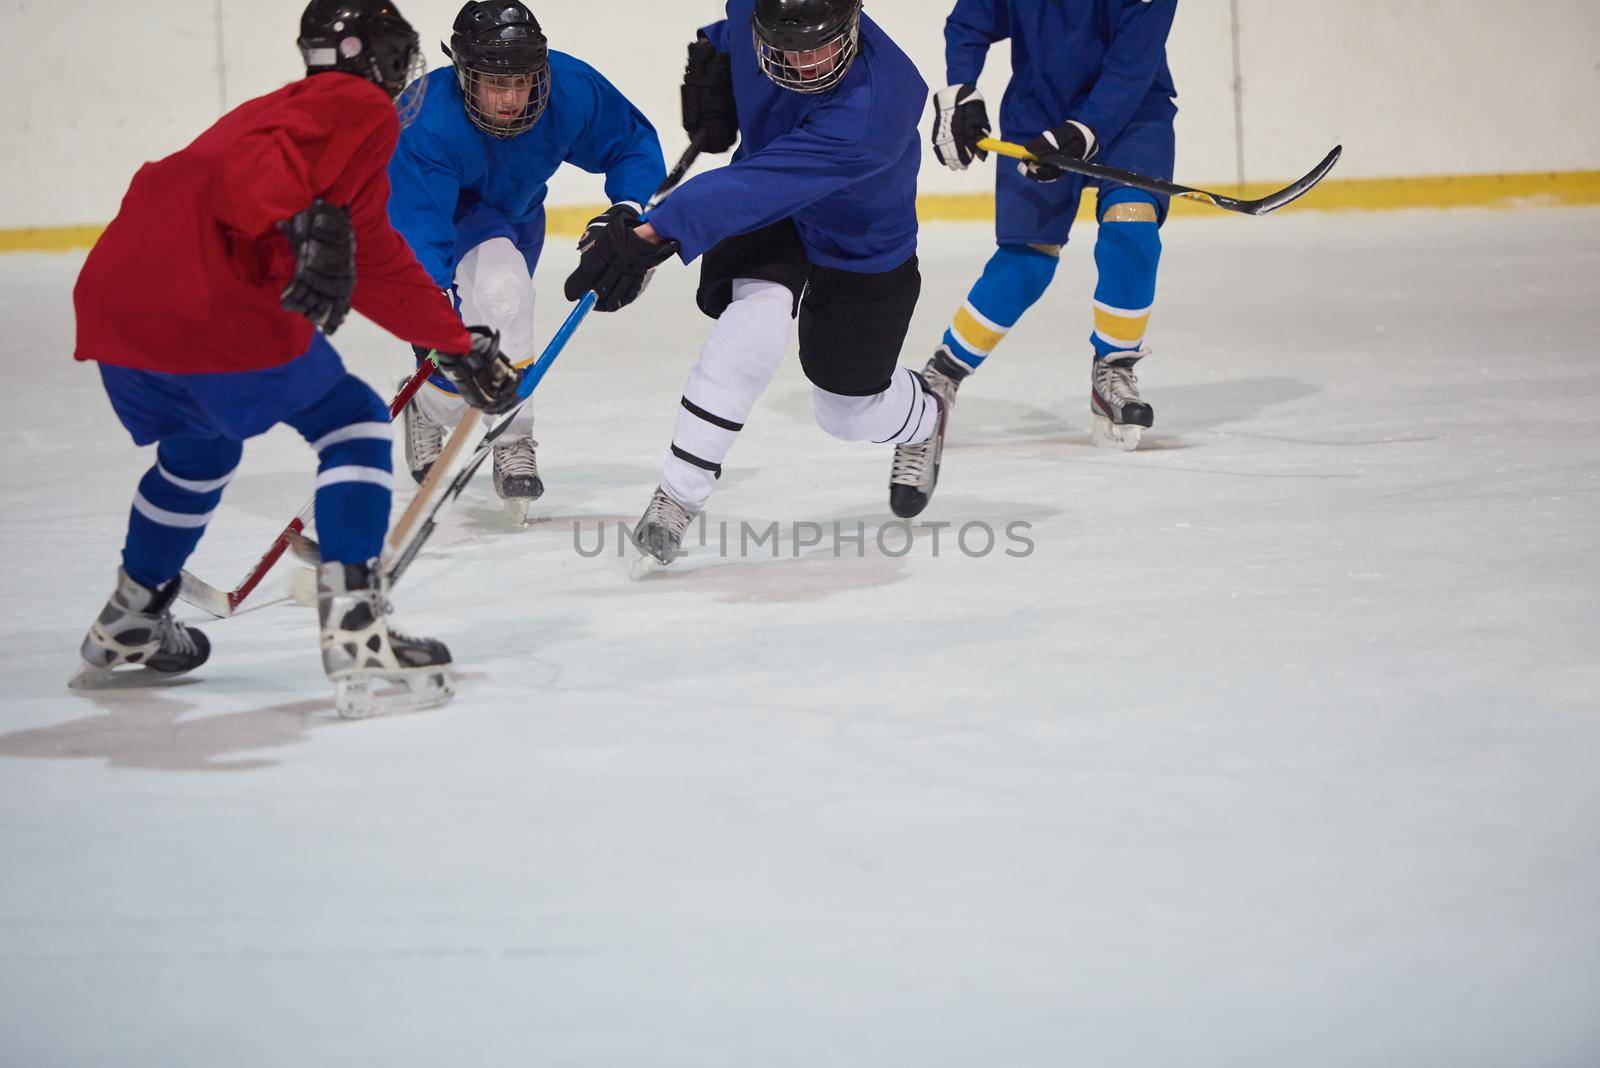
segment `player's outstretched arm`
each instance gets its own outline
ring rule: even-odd
[[[356,233],[357,282],[352,301],[352,308],[400,339],[433,351],[465,352],[471,349],[471,339],[452,305],[418,261],[407,242],[393,229],[388,214],[389,186],[386,171],[380,168],[362,189],[350,210]]]

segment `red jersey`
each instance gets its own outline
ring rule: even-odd
[[[309,207],[314,198],[349,207],[356,238],[357,281],[352,308],[405,341],[443,351],[466,352],[472,342],[461,321],[388,220],[388,164],[398,141],[399,125],[394,105],[384,90],[356,76],[325,72],[241,105],[176,154],[138,170],[116,217],[91,251],[74,290],[78,325],[76,358],[144,370],[184,374],[250,371],[281,365],[307,352],[314,329],[307,319],[281,309],[281,294],[293,275],[294,257],[277,224]]]

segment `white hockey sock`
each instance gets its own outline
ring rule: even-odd
[[[788,348],[794,297],[786,285],[742,278],[733,283],[733,301],[716,323],[688,379],[680,405],[673,440],[663,462],[662,487],[686,509],[698,511],[711,494],[724,461],[755,404],[770,383]]]
[[[903,367],[897,369],[888,388],[880,393],[864,397],[851,397],[814,388],[814,409],[818,425],[832,436],[847,441],[870,441],[882,444],[918,444],[927,440],[933,434],[937,420],[937,404],[924,388],[916,372]]]

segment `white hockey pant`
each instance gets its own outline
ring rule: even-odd
[[[485,325],[500,332],[501,351],[519,367],[534,359],[536,342],[534,330],[536,293],[524,257],[511,240],[498,236],[478,245],[462,257],[455,278],[462,320],[469,325]],[[459,396],[430,386],[417,393],[417,402],[424,415],[448,428],[457,424],[467,406]],[[523,406],[505,440],[532,436],[535,407],[530,403]],[[486,427],[495,417],[484,417]]]
[[[733,283],[732,303],[717,321],[686,383],[673,440],[663,462],[662,487],[690,511],[700,510],[712,492],[726,458],[756,402],[769,385],[788,349],[793,305],[791,290],[779,283],[740,278]],[[926,441],[936,426],[936,408],[917,383],[914,373],[900,368],[885,391],[868,397],[848,397],[813,387],[815,418],[828,434],[844,440],[902,444]]]

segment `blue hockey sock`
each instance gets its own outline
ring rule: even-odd
[[[242,444],[234,439],[172,436],[159,441],[156,464],[143,476],[133,502],[123,554],[123,567],[133,579],[156,590],[175,579],[199,542],[242,456]]]
[[[1054,276],[1059,262],[1059,248],[1049,252],[1027,245],[1001,245],[991,258],[943,337],[944,349],[958,362],[974,370],[988,357],[1029,308],[1043,296]]]
[[[1099,207],[1101,219],[1095,251],[1098,279],[1094,300],[1095,331],[1090,337],[1097,357],[1104,358],[1115,353],[1138,350],[1142,345],[1154,303],[1161,244],[1156,203],[1147,193],[1121,188],[1104,197]]]
[[[386,405],[368,385],[349,375],[317,402],[288,420],[320,456],[315,501],[317,535],[323,561],[360,565],[380,556],[389,518],[392,483],[392,429]]]

